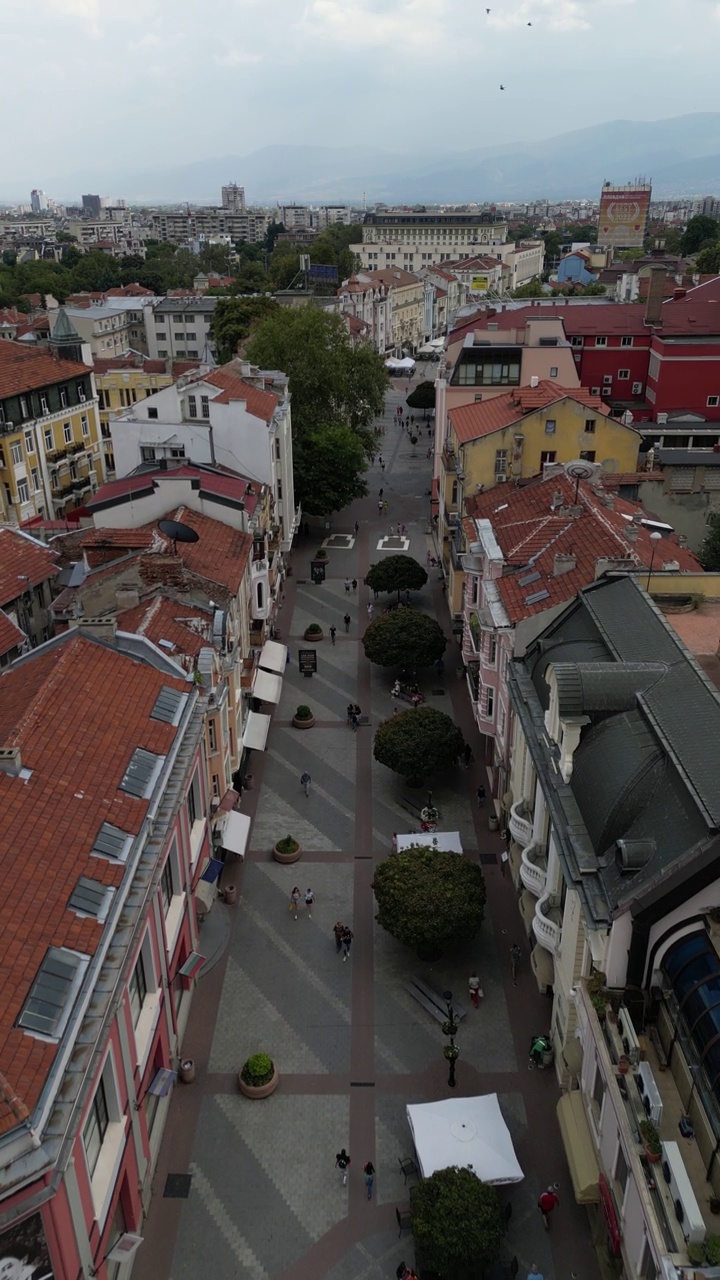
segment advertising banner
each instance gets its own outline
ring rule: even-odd
[[[601,194],[598,227],[598,241],[600,245],[618,248],[628,248],[641,247],[644,239],[652,188],[643,188],[621,189],[604,188]]]
[[[0,1235],[0,1276],[5,1280],[54,1280],[54,1272],[50,1262],[49,1252],[40,1213],[36,1213],[14,1225]]]
[[[300,649],[298,652],[299,670],[301,674],[312,674],[317,672],[317,651],[313,649]]]
[[[472,292],[487,292],[489,285],[489,277],[486,275],[473,275],[471,278],[471,283],[470,287]]]

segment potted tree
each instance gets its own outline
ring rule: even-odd
[[[640,1127],[640,1133],[645,1145],[645,1153],[649,1163],[656,1163],[660,1160],[662,1152],[661,1144],[658,1132],[656,1128],[649,1120],[641,1121]]]
[[[427,846],[413,848],[392,854],[377,867],[372,885],[378,910],[376,918],[381,927],[402,943],[414,949],[421,960],[431,961],[440,958],[445,947],[472,939],[480,929],[484,916],[486,889],[481,868],[456,854]],[[429,902],[433,904],[432,912],[426,909]]]
[[[304,638],[309,641],[319,642],[324,639],[324,632],[318,623],[311,623],[304,633]]]
[[[240,1091],[248,1098],[257,1099],[266,1098],[275,1091],[279,1082],[279,1073],[272,1059],[268,1054],[260,1052],[251,1056],[247,1059],[238,1076],[238,1083]]]
[[[505,1227],[497,1188],[483,1181],[469,1168],[451,1167],[437,1171],[414,1187],[410,1205],[412,1233],[417,1254],[423,1258],[423,1269],[447,1277],[480,1275],[500,1257]]]
[[[324,547],[320,547],[316,552],[315,559],[326,560],[328,559],[328,550]]]
[[[301,857],[302,851],[300,844],[289,834],[277,842],[273,848],[272,852],[274,860],[282,864],[290,864],[296,862]]]
[[[296,712],[292,719],[293,726],[302,729],[310,729],[315,723],[315,718],[310,707],[304,704],[297,706]]]

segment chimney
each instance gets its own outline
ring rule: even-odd
[[[0,773],[16,777],[20,775],[22,766],[20,749],[16,747],[0,749]]]
[[[610,493],[606,493],[602,494],[602,503],[607,509],[614,510],[615,504],[615,499],[614,494]]]
[[[539,377],[536,375],[532,375],[530,379],[530,388],[536,388],[539,383]]]
[[[562,491],[556,489],[553,493],[551,504],[551,510],[553,511],[562,506],[564,502],[564,496]]]
[[[662,320],[662,310],[666,281],[666,271],[662,268],[654,268],[650,272],[644,322],[648,325],[660,324]]]
[[[673,300],[677,300],[681,299],[685,297],[687,293],[687,289],[683,287],[678,287],[673,292]]]
[[[573,553],[567,553],[559,552],[554,555],[553,568],[553,576],[558,577],[570,572],[576,568],[577,564],[577,556]]]
[[[252,371],[252,367],[250,363],[246,361],[241,361],[240,370],[241,368],[241,376],[244,378],[250,376]]]
[[[625,530],[625,535],[626,541],[632,544],[636,544],[638,537],[638,525],[630,523]]]
[[[117,588],[115,593],[117,610],[120,612],[137,607],[139,604],[139,591],[136,586],[124,584]]]
[[[107,614],[83,619],[78,623],[78,629],[82,634],[94,639],[101,640],[114,645],[117,627],[115,614]]]

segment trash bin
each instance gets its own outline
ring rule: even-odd
[[[488,815],[488,827],[490,831],[497,831],[499,828],[499,819],[497,815],[493,813]]]

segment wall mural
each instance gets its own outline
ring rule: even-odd
[[[6,1231],[0,1234],[0,1280],[54,1280],[54,1274],[50,1260],[49,1251],[40,1213],[36,1213],[16,1224]]]

